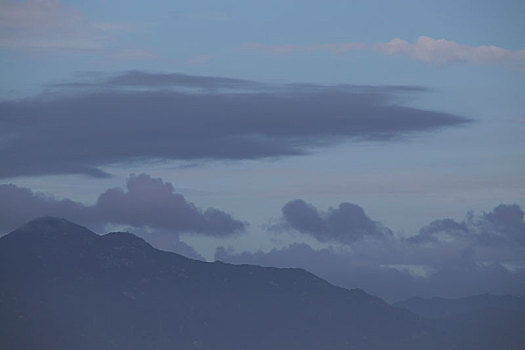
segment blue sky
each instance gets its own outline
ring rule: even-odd
[[[294,242],[305,242],[317,249],[338,246],[289,228],[288,233],[268,233],[268,227],[283,219],[281,210],[287,202],[300,198],[324,212],[344,202],[357,203],[370,216],[401,237],[415,236],[421,228],[436,219],[451,218],[459,222],[471,211],[482,216],[502,204],[525,206],[525,3],[521,1],[317,1],[70,1],[0,1],[0,95],[4,134],[0,133],[0,145],[7,160],[0,183],[47,194],[49,201],[66,199],[93,206],[101,194],[113,187],[125,188],[131,174],[146,174],[172,184],[175,191],[200,208],[214,207],[249,225],[242,235],[224,237],[178,232],[177,237],[211,260],[218,245],[238,252],[285,247]],[[278,91],[288,91],[298,102],[306,92],[292,84],[309,83],[313,90],[349,94],[349,98],[378,99],[373,108],[400,106],[424,115],[435,111],[436,124],[409,125],[393,115],[388,137],[375,136],[365,131],[391,119],[360,125],[361,135],[348,131],[343,138],[324,134],[301,139],[301,121],[282,119],[291,134],[286,147],[298,147],[302,154],[272,153],[268,156],[212,156],[165,156],[158,152],[101,161],[102,155],[84,158],[110,177],[96,177],[64,169],[68,166],[57,164],[57,170],[21,171],[43,156],[13,141],[23,129],[11,129],[10,118],[38,118],[27,111],[31,108],[54,111],[72,103],[68,96],[87,96],[95,91],[115,97],[141,89],[160,95],[173,87],[161,82],[181,78],[170,74],[182,74],[194,84],[219,84],[218,77],[257,82],[247,89],[270,89],[280,99]],[[114,87],[111,79],[130,79],[129,71],[146,74],[155,84]],[[198,85],[204,95],[226,96],[226,92],[212,91],[211,85]],[[171,248],[169,235],[158,234],[158,246]],[[127,135],[142,140],[151,136],[132,129]],[[32,126],[45,137],[47,125]],[[52,144],[44,138],[36,147],[44,149]],[[58,150],[73,147],[65,142],[55,144]],[[41,102],[56,98],[58,108]],[[133,228],[133,224],[119,220],[118,225]],[[336,124],[327,133],[338,134]],[[326,112],[329,116],[334,106],[326,105]],[[312,92],[322,102],[325,95]],[[209,76],[205,82],[196,79]],[[321,108],[319,120],[325,117]]]

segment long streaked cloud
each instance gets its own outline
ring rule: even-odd
[[[151,53],[135,48],[123,48],[115,49],[110,47],[118,36],[128,33],[134,33],[141,30],[138,26],[124,23],[102,23],[90,21],[83,13],[74,7],[59,1],[45,0],[33,0],[23,1],[1,0],[0,5],[0,47],[11,49],[22,49],[39,50],[47,52],[102,52],[107,55],[128,58],[154,58]]]
[[[321,242],[334,243],[328,248],[317,249],[305,243],[294,243],[286,247],[276,248],[267,252],[238,252],[222,247],[217,248],[215,259],[235,263],[248,263],[268,266],[305,268],[332,282],[348,288],[361,287],[372,293],[392,300],[396,300],[416,295],[429,297],[437,295],[455,297],[484,293],[500,293],[525,294],[525,224],[523,210],[516,204],[509,205],[503,204],[486,213],[468,213],[464,220],[440,219],[425,226],[415,235],[409,238],[398,237],[382,225],[366,216],[363,210],[355,204],[347,208],[348,203],[324,211],[301,201],[291,201],[284,206],[282,221],[288,225],[279,224],[279,235],[284,230],[315,237]],[[341,215],[345,216],[336,225],[329,223]]]
[[[213,236],[225,236],[244,231],[247,224],[234,218],[229,214],[214,208],[202,209],[185,199],[182,195],[175,192],[173,185],[158,178],[153,178],[145,174],[135,176],[131,175],[127,180],[126,189],[112,188],[107,190],[99,196],[97,201],[94,205],[88,206],[68,199],[58,200],[53,197],[31,192],[31,190],[13,185],[0,185],[0,230],[6,232],[19,226],[24,223],[41,216],[57,216],[88,225],[94,229],[102,229],[107,225],[117,225],[139,229],[149,228],[160,231],[174,233],[187,232]]]
[[[236,79],[142,72],[130,72],[97,81],[82,81],[63,84],[50,93],[35,97],[0,102],[0,178],[49,174],[85,174],[91,176],[108,176],[99,167],[119,163],[158,160],[187,160],[209,159],[218,160],[255,159],[306,154],[314,148],[346,140],[384,140],[398,139],[408,134],[467,124],[470,120],[456,115],[404,106],[398,103],[400,95],[408,96],[423,89],[414,87],[378,86],[323,86],[310,84],[282,85],[271,85]]]
[[[340,54],[358,50],[367,50],[390,56],[398,56],[410,58],[436,66],[443,66],[455,63],[481,64],[503,64],[511,68],[522,68],[525,64],[525,50],[511,50],[491,45],[474,46],[462,44],[446,39],[436,39],[421,35],[414,43],[398,38],[393,39],[388,42],[379,42],[372,44],[357,42],[298,45],[289,44],[281,45],[267,45],[259,43],[247,43],[243,45],[244,49],[268,54],[283,55],[287,54],[321,52]]]

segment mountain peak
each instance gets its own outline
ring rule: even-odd
[[[32,227],[44,225],[50,226],[67,225],[77,225],[63,218],[51,216],[43,216],[32,220],[25,224],[24,226],[30,226]]]
[[[63,218],[56,217],[50,216],[44,216],[35,219],[27,223],[14,232],[20,231],[25,232],[34,232],[40,234],[52,234],[69,235],[67,236],[76,235],[81,236],[92,235],[96,234],[84,227],[69,221]]]

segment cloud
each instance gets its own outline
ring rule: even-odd
[[[14,185],[0,185],[0,229],[7,231],[15,228],[36,217],[49,215],[61,217],[99,229],[107,225],[120,225],[140,229],[149,228],[174,233],[189,232],[218,237],[230,235],[245,230],[247,224],[235,219],[230,215],[215,208],[201,209],[185,199],[181,194],[175,193],[173,186],[169,183],[145,174],[133,175],[128,178],[125,190],[118,188],[109,189],[99,196],[95,205],[88,206],[69,200],[58,200],[52,197],[32,192],[28,189],[18,187]]]
[[[364,50],[374,51],[385,55],[407,57],[440,67],[456,63],[462,63],[482,65],[489,64],[503,64],[512,69],[523,69],[525,62],[525,50],[510,50],[491,45],[472,46],[464,45],[445,39],[435,39],[425,36],[420,36],[414,44],[402,39],[396,38],[388,42],[380,42],[371,44],[356,42],[303,45],[286,44],[282,45],[267,45],[259,43],[247,43],[243,45],[243,49],[268,54],[281,55],[301,53],[326,52],[337,54],[345,53],[353,51]]]
[[[399,105],[397,100],[400,94],[409,94],[422,89],[415,87],[375,86],[270,85],[228,78],[198,77],[176,74],[152,74],[141,72],[129,72],[101,81],[84,81],[62,84],[47,94],[34,97],[0,102],[0,157],[3,163],[0,169],[0,178],[49,174],[82,174],[98,177],[109,176],[99,168],[106,165],[158,160],[222,160],[255,159],[307,154],[313,148],[349,140],[383,140],[398,139],[410,133],[430,131],[469,123],[468,119],[455,115]]]
[[[410,43],[404,40],[396,38],[386,43],[378,43],[374,45],[374,49],[381,53],[388,55],[396,55],[408,57],[434,65],[438,66],[442,66],[454,63],[484,64],[507,63],[519,63],[523,64],[525,61],[525,50],[513,51],[494,46],[476,46],[462,45],[456,42],[443,39],[435,39],[424,36],[420,36],[415,43]]]
[[[365,263],[358,260],[350,253],[333,249],[315,249],[306,244],[296,243],[290,246],[265,252],[260,251],[252,253],[248,252],[236,253],[222,247],[218,248],[215,255],[216,260],[238,264],[254,264],[263,266],[303,268],[337,285],[347,288],[361,288],[372,294],[377,295],[389,301],[396,301],[415,296],[426,297],[432,297],[437,296],[454,298],[486,293],[521,295],[525,294],[525,270],[512,272],[500,264],[472,264],[465,261],[451,261],[447,264],[437,265],[430,269],[427,275],[412,272],[422,267],[416,264],[408,265],[381,264],[379,256],[374,263]]]
[[[135,58],[138,53],[142,59],[147,54],[143,51],[126,49],[122,50],[109,49],[109,45],[120,35],[139,31],[138,27],[130,24],[106,23],[98,23],[90,21],[80,11],[69,5],[64,4],[59,1],[45,0],[33,0],[23,1],[1,0],[0,5],[0,47],[11,49],[20,49],[43,50],[47,52],[98,52],[103,49],[112,55],[125,55],[130,59],[132,51]]]
[[[212,208],[203,211],[188,201],[180,194],[175,193],[172,184],[164,182],[160,179],[155,179],[145,174],[131,176],[127,182],[127,191],[119,189],[110,189],[100,195],[95,206],[98,217],[102,218],[102,222],[110,222],[120,224],[126,224],[136,227],[150,226],[163,228],[177,232],[197,232],[212,235],[222,236],[244,230],[245,224],[234,219],[229,215],[219,210]]]
[[[0,187],[0,233],[4,233],[17,227],[37,217],[49,215],[65,217],[73,221],[83,219],[85,214],[88,209],[83,204],[66,199],[62,200],[58,200],[51,196],[47,196],[40,193],[34,193],[29,189],[20,187],[10,184],[2,184]]]
[[[343,203],[337,207],[322,211],[301,200],[295,200],[284,205],[281,223],[272,227],[316,237],[320,242],[331,243],[327,248],[316,248],[302,242],[264,252],[237,252],[220,246],[216,251],[215,259],[233,263],[247,263],[267,266],[304,268],[335,284],[348,288],[361,288],[392,301],[415,296],[431,297],[435,296],[458,297],[484,293],[525,295],[525,224],[523,210],[516,204],[501,204],[488,213],[469,212],[461,222],[450,219],[438,219],[425,226],[414,236],[407,238],[397,236],[381,224],[369,218],[360,207],[354,204]]]
[[[514,204],[511,205],[501,204],[490,212],[480,215],[468,214],[466,218],[461,222],[457,222],[451,219],[447,219],[437,220],[422,228],[418,234],[408,239],[413,243],[422,244],[430,242],[438,243],[440,242],[449,243],[459,239],[464,239],[474,244],[496,247],[500,245],[512,245],[525,246],[525,231],[524,212],[518,205]]]
[[[316,208],[301,201],[292,201],[292,209],[297,211],[290,220],[298,232],[316,236],[321,232],[330,233],[337,237],[331,241],[345,244],[334,244],[328,248],[316,249],[304,243],[294,243],[286,247],[276,248],[266,252],[237,252],[220,246],[216,251],[215,258],[224,262],[254,264],[267,266],[304,268],[335,284],[348,288],[360,288],[391,301],[416,296],[430,297],[434,296],[457,297],[486,293],[524,295],[525,291],[525,223],[523,219],[523,212],[519,206],[502,204],[490,212],[481,214],[469,213],[462,222],[446,219],[437,220],[422,228],[416,236],[406,239],[387,234],[383,239],[353,239],[341,241],[335,233],[327,230],[329,215],[341,207],[320,213]],[[370,228],[372,220],[366,217],[360,208],[356,206],[351,210],[340,210],[338,214],[345,215],[347,230],[351,232],[354,226]],[[360,218],[363,224],[353,224],[351,218]]]
[[[234,90],[241,89],[256,89],[263,88],[264,84],[253,81],[238,79],[219,77],[197,76],[175,73],[149,73],[135,70],[133,71],[128,71],[107,80],[106,84],[109,86],[122,87],[145,87],[149,88],[156,87],[168,87],[189,88],[205,90],[230,89]]]
[[[247,43],[242,46],[245,50],[256,51],[268,54],[274,54],[279,55],[297,53],[327,52],[337,54],[349,52],[351,51],[362,50],[366,48],[366,44],[360,43],[349,42],[347,43],[331,43],[312,45],[293,45],[289,44],[283,45],[266,45],[258,43]]]
[[[274,229],[293,229],[311,235],[321,242],[326,242],[333,241],[346,244],[350,244],[358,240],[365,238],[389,239],[393,236],[391,231],[378,222],[371,220],[358,205],[349,203],[342,203],[336,208],[329,208],[327,212],[320,211],[313,206],[300,199],[287,203],[282,209],[283,215],[281,219],[282,223],[274,227]]]

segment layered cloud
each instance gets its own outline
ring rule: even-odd
[[[276,228],[315,237],[318,241],[333,243],[329,248],[317,249],[305,243],[295,243],[283,248],[276,248],[268,252],[238,252],[220,247],[216,251],[216,259],[234,263],[248,263],[268,266],[305,268],[332,282],[348,288],[361,287],[372,293],[392,301],[413,296],[443,296],[456,297],[482,293],[496,293],[525,294],[525,223],[523,210],[517,205],[500,205],[488,213],[470,213],[460,222],[450,219],[437,220],[423,227],[417,234],[407,238],[397,237],[387,228],[368,217],[360,207],[345,203],[324,212],[300,200],[288,202],[283,208],[282,222]],[[344,218],[335,220],[338,216]]]
[[[52,197],[42,195],[14,185],[0,185],[0,229],[5,232],[39,216],[51,215],[65,218],[100,229],[109,224],[137,228],[147,228],[174,233],[188,232],[221,237],[244,231],[247,224],[235,219],[230,215],[214,208],[204,210],[189,202],[180,194],[176,193],[171,184],[144,174],[128,178],[125,190],[118,188],[109,189],[100,195],[95,205],[89,206],[69,200],[58,200]]]
[[[110,164],[148,160],[253,159],[306,154],[316,147],[346,140],[382,140],[397,139],[411,133],[428,131],[466,124],[468,119],[455,115],[399,105],[397,97],[423,90],[417,87],[369,86],[268,85],[244,80],[171,74],[150,74],[142,72],[129,72],[106,80],[78,81],[54,86],[51,93],[35,97],[0,102],[0,158],[3,162],[0,172],[0,177],[9,177],[48,174],[84,174],[92,176],[108,176],[99,167]]]
[[[522,68],[525,64],[525,50],[510,50],[492,45],[486,45],[474,46],[461,44],[447,39],[436,39],[421,35],[414,43],[398,38],[393,39],[388,42],[379,42],[371,44],[356,42],[319,44],[311,45],[294,45],[290,44],[280,45],[266,45],[259,43],[247,43],[242,47],[246,50],[255,51],[267,54],[281,55],[301,53],[324,52],[340,54],[358,50],[367,50],[390,56],[399,56],[413,59],[437,66],[443,66],[455,63],[479,64],[503,64],[512,68]]]

